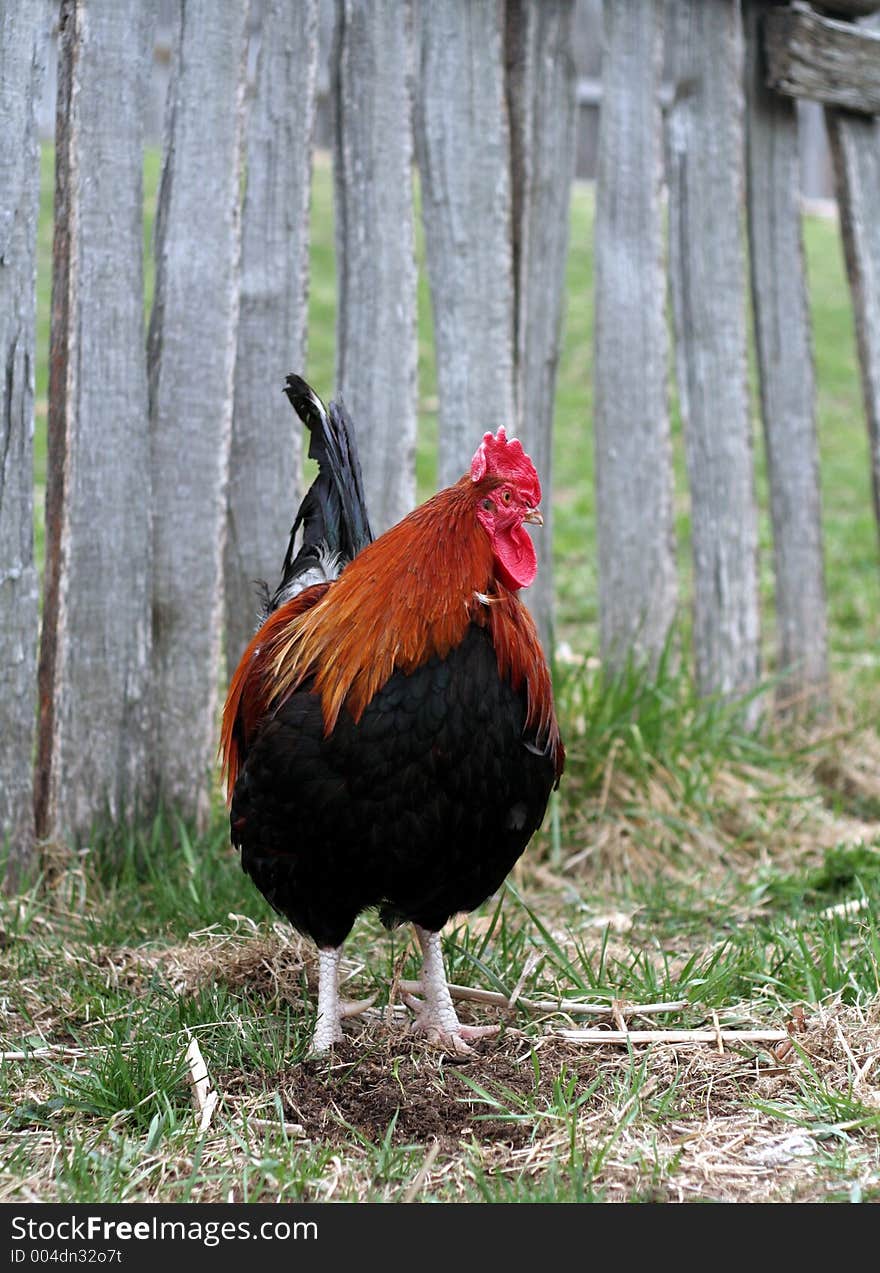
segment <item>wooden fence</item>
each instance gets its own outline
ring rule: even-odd
[[[837,168],[837,188],[858,329],[877,492],[880,315],[877,291],[880,239],[868,210],[880,197],[880,142],[872,116],[879,109],[872,88],[880,71],[880,37],[865,28],[766,0],[627,0],[607,5],[596,222],[596,438],[601,630],[604,658],[617,661],[634,648],[654,658],[662,647],[675,600],[672,476],[664,384],[666,340],[662,246],[666,224],[659,155],[665,145],[668,198],[668,261],[677,373],[691,501],[694,568],[694,649],[697,683],[703,693],[749,693],[760,680],[756,512],[747,384],[746,241],[773,527],[780,699],[788,702],[821,699],[827,684],[827,646],[813,363],[798,199],[798,96],[824,102]],[[672,64],[673,96],[661,125],[658,30],[665,23]],[[847,54],[833,52],[845,40]]]
[[[598,127],[602,94],[602,60],[603,0],[575,0],[571,49],[577,75],[576,104],[575,177],[593,181],[596,175]],[[798,101],[801,178],[801,193],[810,200],[826,200],[832,197],[834,189],[832,165],[821,104],[804,98]],[[161,144],[165,103],[171,66],[172,31],[176,0],[149,0],[156,17],[150,84],[145,107],[145,137],[147,144]],[[317,94],[314,133],[316,147],[330,149],[333,143],[331,76],[336,0],[318,0]],[[42,140],[54,139],[56,72],[57,58],[50,47],[45,87],[38,113],[38,131]],[[253,91],[265,0],[250,0],[249,25],[255,37],[250,43],[248,62],[248,91]],[[671,98],[671,49],[667,47],[664,63],[663,103]]]
[[[319,0],[263,0],[254,93],[244,107],[248,7],[239,0],[177,0],[155,244],[156,292],[144,341],[142,150],[149,16],[141,0],[62,0],[60,18],[45,580],[39,657],[32,493],[34,286],[38,175],[35,115],[53,5],[31,0],[0,16],[0,354],[6,382],[0,401],[0,827],[12,845],[12,878],[31,859],[34,837],[86,838],[96,819],[148,817],[160,798],[189,817],[205,818],[212,787],[220,661],[234,664],[254,622],[252,579],[274,575],[299,487],[300,437],[275,393],[284,373],[305,360],[311,153],[315,121]],[[827,676],[814,386],[798,204],[796,96],[825,100],[856,312],[876,490],[880,490],[880,244],[873,210],[880,200],[879,37],[862,28],[754,0],[606,0],[596,210],[595,436],[602,656],[612,665],[632,651],[652,661],[666,642],[678,602],[666,361],[673,341],[692,506],[696,677],[703,693],[748,693],[760,679],[756,512],[748,408],[746,231],[773,520],[779,662],[789,696],[822,696]],[[417,409],[413,165],[418,162],[437,355],[440,482],[456,480],[483,429],[512,425],[537,460],[550,508],[552,415],[564,282],[577,94],[571,53],[574,0],[337,0],[332,81],[338,285],[337,379],[360,429],[368,501],[380,530],[412,506]],[[552,645],[552,571],[545,529],[538,588],[528,599]],[[667,279],[674,322],[666,330]]]

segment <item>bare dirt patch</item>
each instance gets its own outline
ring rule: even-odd
[[[347,1143],[353,1130],[374,1144],[389,1135],[391,1145],[427,1143],[436,1139],[449,1150],[463,1139],[490,1140],[515,1149],[534,1138],[534,1110],[550,1107],[561,1069],[567,1068],[575,1098],[595,1078],[600,1058],[549,1039],[541,1050],[542,1062],[537,1077],[532,1062],[532,1042],[512,1031],[500,1041],[482,1041],[470,1059],[452,1058],[396,1029],[379,1030],[373,1025],[368,1036],[348,1040],[335,1048],[331,1060],[309,1060],[271,1076],[271,1085],[281,1098],[285,1118],[301,1125],[306,1137],[331,1143]],[[259,1082],[252,1073],[228,1072],[218,1076],[218,1086],[233,1101],[252,1095]],[[471,1083],[483,1089],[498,1105],[491,1104]]]

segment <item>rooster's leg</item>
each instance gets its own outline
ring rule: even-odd
[[[339,1000],[338,976],[342,947],[319,950],[318,1018],[310,1050],[311,1056],[327,1052],[334,1043],[342,1042],[343,1037],[341,1023],[343,1019],[361,1014],[373,1004],[375,995],[361,1001]]]
[[[317,1022],[310,1050],[312,1054],[320,1054],[329,1050],[333,1043],[342,1042],[341,1014],[338,987],[338,971],[342,950],[342,946],[335,948],[318,950],[319,967],[318,1006]]]
[[[422,1001],[406,996],[406,1002],[416,1013],[415,1030],[426,1035],[431,1040],[462,1054],[470,1052],[467,1040],[497,1034],[499,1026],[469,1026],[460,1024],[448,986],[443,963],[440,934],[413,925],[423,953],[423,964],[421,973]]]

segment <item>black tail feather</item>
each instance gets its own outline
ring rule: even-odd
[[[315,392],[301,377],[292,374],[287,376],[284,390],[292,406],[310,432],[309,456],[319,464],[319,474],[302,500],[293,525],[282,571],[282,581],[266,607],[268,614],[314,579],[305,577],[325,569],[330,562],[337,563],[337,572],[373,539],[366,508],[362,475],[351,421],[341,402],[331,402],[328,410]],[[303,536],[297,549],[296,542],[301,527]]]

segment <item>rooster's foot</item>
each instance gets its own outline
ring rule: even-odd
[[[459,1021],[451,996],[444,971],[440,933],[414,925],[423,956],[420,983],[424,1001],[404,994],[404,1000],[417,1016],[412,1029],[431,1041],[459,1055],[468,1055],[472,1053],[467,1041],[497,1034],[500,1026],[465,1026]]]
[[[468,1055],[472,1053],[467,1041],[498,1034],[500,1026],[468,1026],[460,1024],[451,996],[444,971],[440,933],[414,925],[423,956],[420,983],[424,1001],[408,995],[403,996],[405,1002],[417,1014],[413,1029],[433,1042],[459,1055]]]
[[[365,999],[357,1001],[341,1000],[339,1004],[339,1013],[342,1020],[358,1016],[364,1013],[373,1006],[377,997],[376,992],[374,994]]]
[[[333,1045],[343,1041],[342,1021],[362,1014],[375,1004],[376,993],[366,999],[357,1001],[338,1000],[335,1018],[320,1015],[308,1053],[309,1058],[317,1058],[326,1055]]]
[[[307,1059],[315,1059],[326,1057],[333,1045],[343,1041],[343,1034],[340,1022],[332,1023],[319,1019],[311,1041],[310,1046],[306,1055]]]
[[[460,1056],[473,1055],[474,1050],[468,1045],[470,1041],[495,1035],[500,1031],[500,1026],[474,1026],[462,1024],[454,1013],[432,1011],[426,1003],[408,994],[403,994],[405,1004],[416,1014],[411,1031],[421,1036],[425,1037],[428,1041]]]

